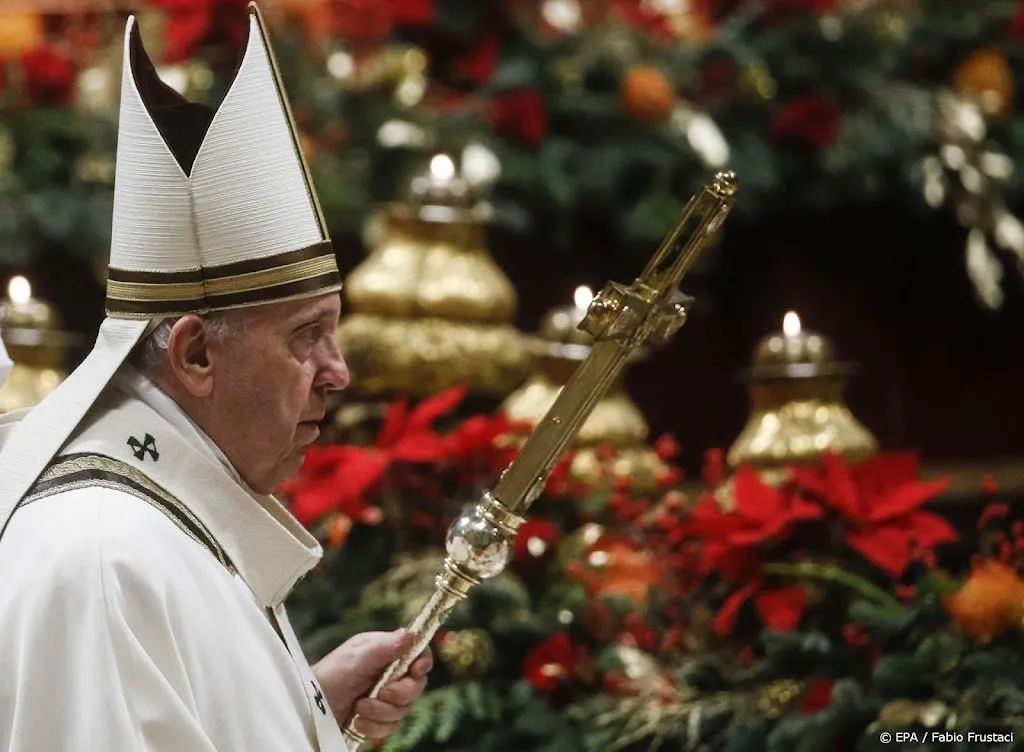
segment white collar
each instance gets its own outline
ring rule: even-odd
[[[220,464],[231,477],[251,495],[255,493],[248,486],[220,448],[184,411],[180,406],[147,377],[132,366],[126,363],[119,368],[110,384],[126,394],[144,403],[174,427],[188,443],[195,447],[213,461]]]
[[[184,504],[204,525],[228,555],[236,569],[264,606],[275,606],[285,599],[297,580],[318,562],[323,552],[318,542],[273,495],[259,495],[242,483],[222,453],[170,398],[134,369],[122,366],[110,382],[113,387],[94,406],[92,419],[82,422],[64,452],[101,454],[128,463]],[[125,449],[124,432],[127,425],[137,432],[142,425],[159,448],[159,457],[139,456]]]

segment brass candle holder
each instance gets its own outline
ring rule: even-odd
[[[733,470],[744,464],[760,471],[766,480],[778,482],[787,466],[816,462],[827,452],[836,453],[851,461],[863,460],[879,451],[877,441],[850,411],[844,401],[845,382],[856,371],[853,364],[837,362],[831,341],[822,334],[804,329],[796,312],[785,314],[782,330],[764,337],[756,346],[751,368],[742,375],[748,384],[751,410],[746,424],[728,451],[726,461]]]
[[[0,333],[13,365],[6,381],[0,387],[0,414],[35,406],[68,376],[67,361],[70,350],[80,344],[80,338],[61,330],[61,320],[52,305],[33,296],[30,282],[23,276],[15,276],[9,281],[6,298],[0,301]]]
[[[647,442],[650,430],[645,417],[625,389],[623,372],[614,381],[607,392],[595,406],[578,433],[573,446],[574,453],[569,470],[570,479],[594,486],[607,484],[621,478],[628,478],[633,488],[641,492],[653,491],[657,486],[657,477],[668,469]],[[533,371],[522,386],[506,398],[500,409],[510,420],[532,430],[542,419],[580,363],[587,357],[594,342],[593,338],[579,327],[593,298],[591,289],[581,285],[574,291],[574,303],[550,309],[543,318],[536,335],[528,339],[534,362]],[[638,349],[630,356],[629,364],[645,358],[648,354],[645,349]],[[505,436],[504,440],[521,443],[528,434]],[[602,450],[605,446],[613,451],[614,457],[602,460]]]
[[[352,371],[352,392],[367,395],[404,394],[421,398],[464,383],[473,393],[501,398],[523,382],[530,363],[521,333],[513,326],[518,300],[515,289],[488,252],[485,241],[486,214],[469,181],[462,178],[451,156],[438,152],[412,177],[403,199],[386,207],[386,226],[383,239],[345,280],[346,314],[337,331],[337,338]]]

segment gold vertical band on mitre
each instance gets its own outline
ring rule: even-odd
[[[128,270],[114,267],[108,267],[106,310],[108,316],[128,318],[181,315],[212,310],[246,306],[329,293],[340,290],[342,281],[330,242],[322,242],[308,247],[271,256],[193,270],[161,271]]]

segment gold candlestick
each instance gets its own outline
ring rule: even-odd
[[[734,174],[720,172],[711,184],[702,188],[689,200],[674,228],[639,277],[629,286],[611,281],[590,304],[580,327],[595,340],[590,350],[491,491],[484,492],[477,506],[464,512],[450,527],[446,539],[446,556],[431,596],[409,627],[414,634],[412,647],[386,669],[369,695],[374,698],[392,680],[404,675],[454,608],[477,584],[502,572],[512,557],[515,537],[531,504],[540,494],[554,468],[594,408],[615,381],[633,353],[647,344],[666,344],[686,321],[689,300],[678,291],[678,284],[724,222],[734,202],[737,188]],[[366,739],[356,728],[357,716],[348,718],[342,730],[351,750],[358,750]]]
[[[628,478],[636,490],[642,493],[656,489],[658,476],[667,469],[654,450],[646,444],[649,432],[647,421],[626,390],[623,372],[596,405],[582,426],[574,442],[574,454],[569,470],[570,478],[595,487],[622,478]],[[505,400],[501,409],[515,423],[525,425],[531,430],[541,421],[576,368],[588,355],[594,343],[593,338],[579,328],[594,295],[589,287],[581,286],[574,291],[574,303],[549,310],[542,320],[537,335],[528,341],[534,356],[534,370],[525,383]],[[601,447],[613,448],[615,455],[611,460],[601,460]],[[629,359],[630,363],[643,359],[648,354],[641,348]],[[525,440],[526,433],[503,438],[517,443]]]
[[[352,394],[381,395],[397,392],[421,398],[464,383],[476,394],[503,397],[524,380],[530,362],[520,333],[513,325],[518,300],[514,287],[494,261],[485,246],[485,219],[482,204],[449,155],[438,153],[412,179],[402,200],[388,206],[384,239],[345,280],[346,305],[350,311],[340,323],[336,336],[352,371]]]
[[[0,414],[34,406],[55,389],[67,376],[67,356],[70,348],[78,344],[79,338],[60,330],[61,322],[54,308],[48,303],[33,296],[30,282],[23,276],[15,276],[9,281],[6,298],[0,302],[0,333],[13,365],[6,381],[0,388]]]
[[[877,452],[877,441],[850,411],[844,401],[845,380],[855,371],[853,365],[836,361],[831,342],[821,333],[804,330],[796,311],[785,314],[782,331],[768,335],[759,342],[755,350],[752,367],[744,374],[749,386],[751,413],[745,426],[728,451],[727,462],[734,469],[741,465],[749,465],[762,471],[767,480],[778,479],[786,466],[814,462],[826,452],[835,452],[852,461],[863,459]]]

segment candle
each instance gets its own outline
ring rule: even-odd
[[[578,316],[578,320],[582,320],[586,314],[593,299],[594,295],[590,287],[583,285],[577,287],[574,293],[574,301]]]
[[[455,174],[455,166],[453,160],[446,154],[437,154],[431,158],[429,169],[431,176],[436,182],[446,182],[451,180]]]
[[[845,365],[835,363],[831,342],[822,334],[806,329],[797,311],[791,310],[784,313],[781,329],[763,338],[756,346],[750,375],[755,377],[782,378],[803,378],[823,375],[836,370],[845,370]]]
[[[783,331],[786,336],[790,338],[795,337],[801,333],[801,322],[798,314],[794,311],[788,311],[783,318]]]
[[[25,276],[17,275],[9,280],[7,287],[7,297],[0,305],[0,319],[5,327],[23,327],[44,328],[50,326],[53,322],[53,317],[50,308],[42,301],[33,298],[31,284]]]
[[[11,352],[12,357],[17,361],[19,357],[12,348],[22,345],[32,346],[45,343],[56,345],[58,341],[64,344],[64,335],[59,332],[61,322],[55,309],[44,300],[34,296],[32,286],[27,277],[17,274],[8,281],[6,298],[0,300],[0,323],[3,327],[6,343]]]
[[[18,275],[11,278],[8,284],[8,299],[14,304],[20,306],[27,304],[31,299],[31,285],[26,277]]]

